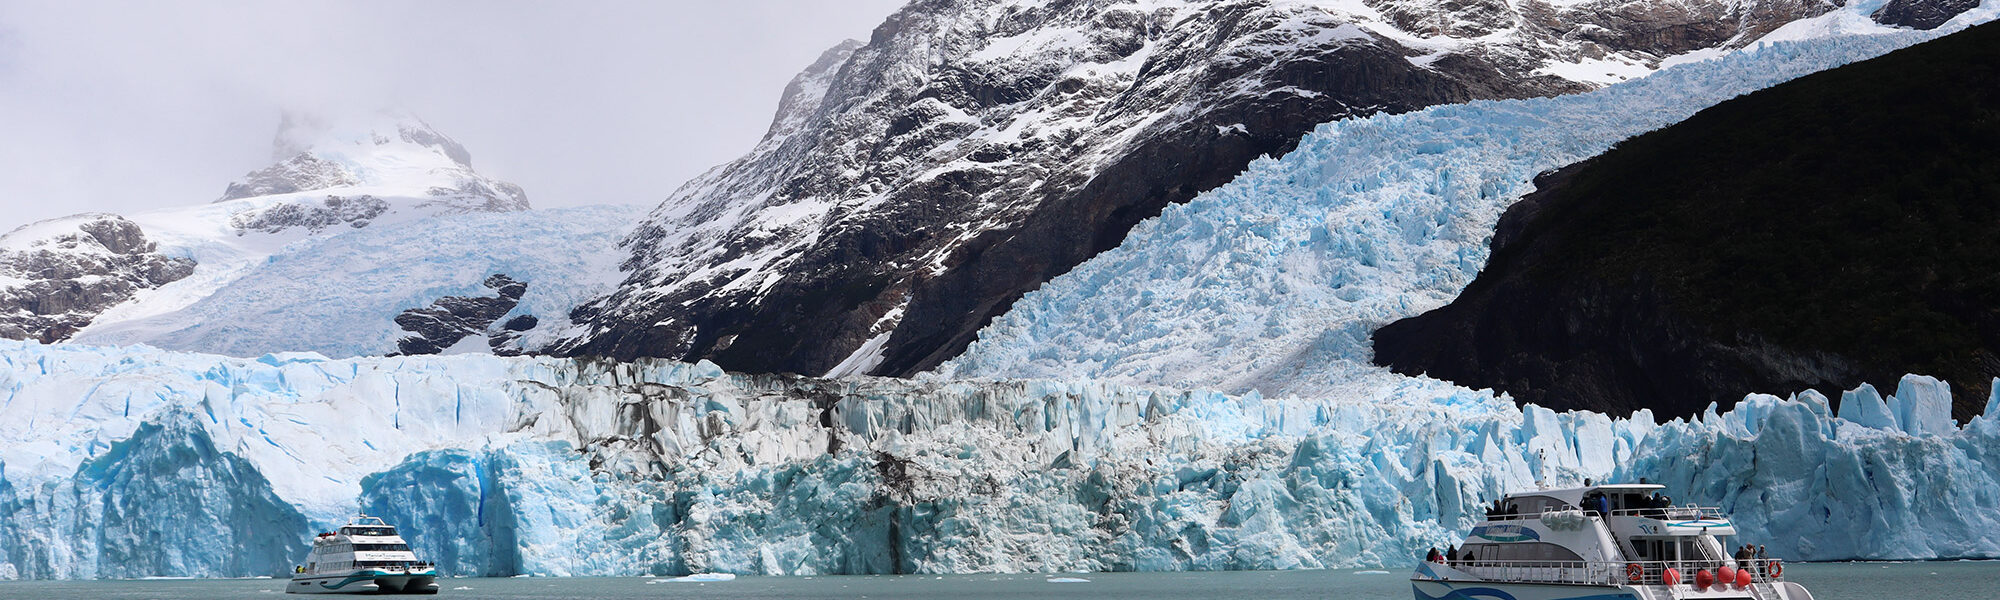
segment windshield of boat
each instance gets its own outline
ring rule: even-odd
[[[1720,546],[1712,536],[1677,536],[1635,537],[1630,540],[1636,559],[1644,561],[1698,561],[1703,562],[1718,561],[1722,558],[1718,552]]]

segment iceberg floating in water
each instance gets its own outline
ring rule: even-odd
[[[1741,534],[1792,560],[2000,557],[2000,423],[1984,415],[1962,426],[1926,417],[1924,396],[1944,392],[1928,378],[1909,377],[1883,405],[1909,407],[1919,434],[1897,422],[1864,424],[1832,416],[1820,395],[1751,396],[1732,411],[1658,423],[1645,411],[1625,420],[1587,412],[1560,413],[1426,379],[1387,379],[1367,398],[1282,399],[1092,382],[1033,380],[934,382],[728,374],[707,364],[465,356],[269,361],[159,351],[0,342],[0,553],[0,572],[35,578],[273,574],[303,557],[306,536],[361,509],[399,524],[418,551],[456,575],[808,574],[1326,568],[1409,565],[1428,547],[1457,543],[1488,501],[1505,492],[1598,479],[1648,479],[1670,485],[1677,500],[1717,504],[1734,514]],[[167,531],[228,530],[228,544]]]

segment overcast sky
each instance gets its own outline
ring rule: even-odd
[[[82,2],[0,1],[0,233],[35,220],[87,211],[124,212],[213,201],[233,179],[270,163],[271,143],[281,110],[362,111],[394,106],[408,109],[471,150],[477,171],[522,185],[536,207],[608,203],[655,204],[682,181],[749,150],[768,125],[785,84],[824,50],[847,38],[863,39],[904,0],[757,0],[593,2]]]

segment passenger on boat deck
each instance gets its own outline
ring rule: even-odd
[[[1455,545],[1450,545],[1446,551],[1445,556],[1445,560],[1446,564],[1455,564],[1458,559],[1458,551]]]
[[[1741,564],[1746,564],[1752,558],[1753,554],[1750,544],[1742,544],[1734,553],[1733,558]]]
[[[1428,562],[1435,563],[1442,562],[1440,551],[1434,547],[1431,547],[1428,552],[1425,559]]]

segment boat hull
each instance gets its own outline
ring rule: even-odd
[[[372,572],[359,572],[346,575],[296,575],[287,586],[287,593],[326,594],[436,594],[439,589],[435,574],[411,574]]]
[[[1622,587],[1574,585],[1535,584],[1491,582],[1459,582],[1420,580],[1412,580],[1415,600],[1647,600],[1639,592]]]
[[[1644,585],[1630,586],[1517,583],[1483,581],[1454,581],[1430,579],[1411,579],[1415,600],[1754,600],[1759,598],[1782,600],[1812,600],[1812,596],[1796,583],[1758,584],[1756,593],[1747,589],[1717,587],[1697,590],[1689,586],[1679,586],[1674,589],[1661,585]]]

